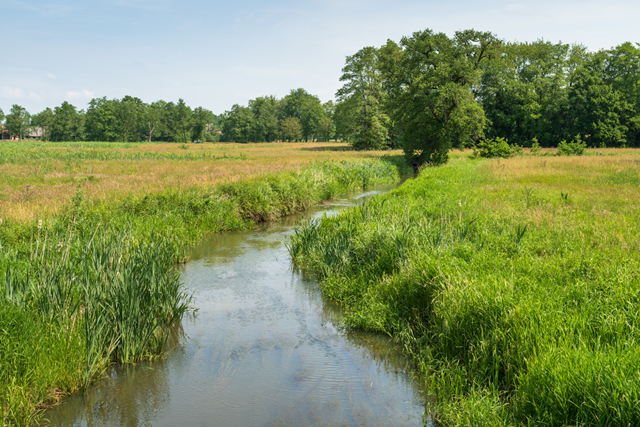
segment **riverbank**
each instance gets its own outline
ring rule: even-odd
[[[637,379],[640,295],[640,226],[638,158],[636,153],[605,157],[519,157],[507,160],[454,159],[448,166],[424,169],[419,176],[386,195],[375,198],[366,205],[311,224],[298,231],[288,243],[296,264],[320,277],[324,293],[347,309],[346,325],[354,328],[388,333],[401,341],[427,379],[434,398],[431,416],[446,425],[464,426],[577,425],[592,426],[640,424],[640,383]]]
[[[131,195],[119,200],[92,200],[79,188],[70,204],[57,215],[40,220],[36,217],[26,221],[10,219],[0,224],[0,272],[3,300],[0,306],[0,421],[3,425],[28,425],[37,419],[39,410],[86,386],[111,363],[126,363],[147,360],[161,353],[172,325],[179,321],[192,305],[191,298],[183,289],[175,268],[176,261],[185,262],[185,247],[205,234],[251,227],[261,221],[275,220],[347,191],[398,179],[398,171],[391,157],[384,160],[366,159],[314,163],[296,170],[268,174],[209,187],[168,190],[146,195]]]

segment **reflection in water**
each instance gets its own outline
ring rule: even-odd
[[[316,283],[293,269],[283,242],[301,217],[247,231],[211,236],[193,250],[190,263],[184,267],[182,274],[185,285],[193,292],[199,313],[183,321],[173,339],[178,345],[162,360],[143,366],[130,366],[112,369],[107,378],[85,396],[76,396],[46,414],[52,425],[61,426],[370,426],[422,425],[424,399],[407,373],[406,361],[390,339],[377,335],[342,331],[336,327],[340,312],[339,308],[324,300]],[[362,202],[366,197],[333,201],[316,209],[312,216],[335,213],[349,205]]]

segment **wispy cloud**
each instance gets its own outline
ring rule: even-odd
[[[47,73],[46,76],[50,79],[57,79],[57,78],[54,74],[50,73]]]
[[[43,98],[39,95],[33,92],[29,92],[28,96],[27,96],[29,100],[39,103],[41,103],[43,102]]]
[[[10,100],[17,99],[21,99],[25,97],[24,93],[20,88],[16,87],[3,86],[1,87],[0,88],[0,97],[6,99]]]
[[[76,100],[89,100],[95,97],[95,93],[84,89],[81,91],[68,91],[66,95],[66,97],[69,101]]]

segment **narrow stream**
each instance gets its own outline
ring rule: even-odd
[[[389,338],[377,335],[344,331],[337,326],[340,309],[324,299],[316,283],[293,268],[283,241],[300,221],[310,217],[335,214],[346,207],[361,203],[372,195],[387,191],[394,187],[387,187],[322,204],[306,214],[248,231],[224,233],[206,238],[194,249],[182,275],[185,285],[194,295],[199,312],[184,319],[172,338],[176,346],[162,360],[145,365],[110,368],[106,378],[84,396],[75,396],[44,414],[53,426],[418,426],[423,424],[424,398],[408,372],[407,362]]]

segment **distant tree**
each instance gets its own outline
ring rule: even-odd
[[[182,142],[189,142],[189,137],[191,132],[192,126],[192,113],[191,108],[187,106],[183,99],[180,98],[178,102],[173,110],[173,124],[175,127],[175,132],[179,135]]]
[[[76,107],[64,100],[60,107],[55,107],[54,112],[54,118],[52,128],[52,140],[54,137],[56,141],[64,141],[81,140],[83,139],[85,115],[83,110],[77,111]]]
[[[212,112],[202,107],[198,107],[193,110],[192,119],[192,125],[191,136],[193,140],[198,140],[202,141],[205,139],[204,135],[207,125],[213,121],[214,117]]]
[[[159,128],[160,124],[161,125],[166,103],[161,100],[148,104],[142,104],[140,114],[140,119],[143,125],[145,138],[151,143],[154,132]]]
[[[293,117],[288,117],[280,121],[280,127],[283,140],[291,142],[303,139],[303,126],[297,118]]]
[[[400,46],[391,41],[381,48],[380,56],[386,91],[389,95],[388,109],[395,124],[399,129],[406,158],[415,169],[423,164],[441,164],[447,162],[449,150],[457,140],[463,143],[481,138],[486,121],[482,108],[476,102],[470,88],[478,83],[481,75],[480,67],[482,62],[495,56],[500,43],[491,33],[483,33],[472,30],[458,31],[451,39],[444,33],[434,33],[430,30],[425,30],[401,39]]]
[[[226,112],[224,120],[223,131],[226,140],[228,140],[243,143],[249,142],[253,132],[254,116],[250,108],[235,104],[230,111]]]
[[[318,127],[318,132],[323,138],[325,142],[329,141],[332,134],[335,128],[332,120],[328,117],[325,117],[320,120]]]
[[[318,130],[318,126],[321,119],[325,117],[325,113],[321,103],[318,97],[310,94],[303,89],[299,88],[291,91],[288,95],[283,98],[283,110],[285,117],[293,117],[298,119],[303,129],[303,135],[306,141],[309,137],[314,138]]]
[[[343,109],[350,109],[349,115],[350,120],[342,125],[349,127],[345,131],[353,136],[351,143],[355,149],[381,149],[388,144],[388,128],[390,124],[390,119],[383,109],[386,97],[382,87],[383,78],[378,67],[377,50],[372,47],[365,47],[354,55],[347,57],[345,66],[340,80],[345,84],[336,94],[337,98],[343,103]]]
[[[95,98],[90,101],[87,109],[85,122],[87,139],[93,141],[115,141],[119,138],[117,110],[119,100],[109,100],[105,97],[101,98]]]
[[[115,115],[117,120],[116,125],[119,140],[123,142],[130,140],[140,141],[142,132],[143,114],[145,109],[143,101],[136,97],[126,96],[116,103]]]
[[[5,115],[2,109],[0,107],[0,124],[1,126],[4,121],[5,117]]]
[[[49,141],[50,139],[51,128],[52,128],[55,118],[55,116],[51,108],[47,107],[47,108],[38,114],[38,118],[39,126],[42,130],[42,140]]]
[[[28,129],[30,124],[31,119],[29,114],[25,108],[19,105],[15,104],[11,107],[10,113],[6,117],[6,126],[10,133],[14,135],[17,135],[20,140],[23,139],[25,133]]]
[[[278,117],[280,108],[279,101],[273,96],[261,97],[249,101],[249,106],[254,116],[252,131],[253,135],[251,140],[255,142],[270,142],[276,139],[278,134]]]
[[[605,83],[596,65],[596,68],[583,67],[577,73],[574,84],[569,91],[569,112],[571,119],[570,130],[576,134],[589,135],[586,141],[590,146],[615,147],[625,146],[627,141],[627,134],[629,130],[625,120],[626,117],[633,115],[633,107],[625,100],[623,95],[610,85]]]

